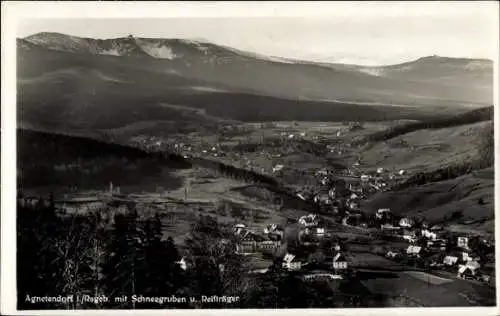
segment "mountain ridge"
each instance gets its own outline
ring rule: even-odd
[[[457,115],[476,108],[491,106],[493,97],[493,72],[486,61],[486,67],[469,67],[471,63],[484,64],[480,61],[444,58],[432,56],[398,66],[372,67],[339,64],[293,63],[212,43],[185,39],[156,39],[121,37],[117,39],[96,39],[73,37],[60,33],[39,33],[17,40],[18,121],[29,126],[44,128],[85,130],[90,131],[123,128],[135,122],[143,122],[152,131],[160,125],[170,132],[178,120],[184,126],[215,125],[214,119],[246,121],[294,120],[301,121],[339,121],[350,120],[373,121],[399,119],[430,120],[434,117]]]
[[[217,85],[230,86],[238,90],[253,91],[259,94],[302,100],[316,100],[361,102],[372,103],[441,105],[455,103],[485,106],[493,103],[493,63],[472,59],[461,59],[431,56],[406,63],[380,67],[343,64],[331,64],[297,61],[266,56],[212,43],[181,39],[160,39],[125,37],[110,39],[97,39],[74,37],[60,33],[38,33],[18,40],[19,52],[30,50],[38,50],[41,55],[43,50],[51,52],[57,51],[92,56],[132,58],[129,63],[141,63],[140,68],[151,69],[151,65],[155,64],[154,72],[162,70],[188,78],[194,78]]]
[[[98,39],[90,37],[85,37],[75,36],[57,32],[39,32],[19,39],[27,41],[33,44],[43,46],[42,37],[46,37],[59,40],[63,38],[79,41],[91,41],[99,43],[110,41],[128,41],[132,39],[141,41],[168,42],[184,42],[197,45],[208,45],[217,46],[232,51],[239,54],[243,54],[254,57],[282,63],[313,64],[327,67],[343,65],[349,67],[383,68],[388,67],[394,67],[401,66],[413,63],[433,61],[460,62],[479,62],[493,65],[493,60],[482,58],[451,57],[445,56],[433,55],[423,56],[413,60],[409,60],[405,62],[391,64],[377,65],[369,65],[331,62],[320,62],[270,55],[238,49],[226,45],[216,44],[210,41],[203,39],[173,38],[143,37],[126,36],[105,38],[106,39]]]

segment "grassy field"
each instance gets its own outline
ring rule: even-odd
[[[478,139],[481,131],[491,124],[491,121],[483,122],[455,127],[431,130],[427,129],[417,131],[405,134],[391,139],[387,141],[383,141],[372,144],[368,150],[361,152],[364,163],[369,166],[378,166],[388,168],[396,167],[402,169],[423,171],[432,170],[453,164],[459,161],[465,161],[473,159],[481,154]]]
[[[371,292],[393,296],[392,304],[396,306],[402,306],[396,302],[411,301],[415,306],[425,307],[478,306],[495,306],[495,289],[484,285],[478,285],[464,280],[454,279],[446,280],[446,282],[430,282],[437,280],[435,276],[412,272],[397,272],[385,278],[379,277],[366,280],[361,283]],[[408,306],[408,302],[404,303]]]
[[[383,257],[373,254],[365,252],[366,253],[349,253],[348,259],[350,264],[354,267],[361,269],[377,268],[390,270],[395,269],[402,269],[403,267],[402,265],[390,260],[386,259]]]
[[[404,216],[410,216],[423,217],[430,221],[437,222],[443,221],[457,231],[467,230],[484,232],[494,234],[494,171],[490,168],[450,180],[438,182],[397,191],[379,193],[363,203],[363,207],[369,212],[375,212],[377,208],[389,207],[397,214]],[[460,212],[460,217],[451,219],[452,212]],[[469,223],[469,225],[459,225],[460,221]]]

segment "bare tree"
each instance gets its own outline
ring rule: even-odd
[[[243,258],[235,253],[236,245],[236,241],[231,231],[228,227],[224,227],[213,218],[209,216],[201,216],[192,227],[190,237],[185,241],[188,248],[188,260],[192,266],[192,274],[191,272],[193,294],[212,295],[230,295],[243,297],[251,285],[250,284],[244,273],[246,266]]]
[[[100,233],[103,228],[103,222],[99,212],[94,212],[88,211],[89,216],[73,216],[69,221],[62,236],[54,241],[54,247],[58,254],[58,259],[54,264],[61,266],[61,276],[58,281],[61,292],[70,295],[90,295],[96,297],[102,294],[100,287],[100,260],[103,255],[102,238]],[[79,302],[74,301],[72,306],[67,306],[67,308],[78,308],[82,307]]]

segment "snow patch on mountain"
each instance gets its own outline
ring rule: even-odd
[[[172,60],[176,58],[177,56],[171,48],[167,46],[163,45],[156,45],[152,43],[141,42],[140,45],[141,49],[149,55],[156,58]]]
[[[49,49],[64,51],[76,52],[80,53],[87,52],[89,47],[89,41],[88,39],[56,33],[44,32],[25,38],[25,40],[34,44],[43,46]]]
[[[487,63],[480,61],[471,61],[466,64],[464,68],[467,70],[481,70],[491,68],[491,65]]]
[[[121,56],[121,54],[116,47],[111,49],[106,49],[99,52],[99,54],[103,55],[120,56]]]
[[[188,45],[196,46],[197,47],[201,49],[209,49],[204,45],[207,44],[196,40],[186,39],[180,39],[180,41]]]
[[[211,49],[207,46],[207,42],[200,41],[196,40],[186,39],[180,39],[179,41],[185,44],[189,45],[202,52],[206,55],[209,53],[209,49]]]
[[[373,68],[369,67],[371,68],[360,68],[359,71],[369,75],[374,76],[380,77],[385,76],[385,73],[383,69],[379,68]]]

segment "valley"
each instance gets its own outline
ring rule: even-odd
[[[302,305],[308,296],[317,306],[378,307],[419,306],[494,306],[494,200],[492,68],[491,61],[428,56],[404,64],[375,67],[293,61],[269,58],[209,43],[174,39],[121,38],[101,40],[54,33],[40,33],[18,40],[18,103],[17,158],[18,208],[35,217],[53,214],[62,224],[61,241],[81,221],[83,229],[95,229],[95,238],[87,241],[96,261],[103,259],[105,268],[92,264],[92,282],[109,282],[104,289],[126,285],[105,279],[129,259],[149,266],[136,272],[146,278],[159,279],[145,272],[169,264],[171,273],[185,281],[180,293],[228,293],[229,284],[247,296],[243,307],[267,308],[276,304],[291,304],[300,292]],[[105,256],[99,253],[99,247],[121,247],[123,260]],[[163,244],[176,259],[150,255],[149,251],[159,251]],[[271,292],[295,287],[298,291],[275,298]],[[23,231],[29,231],[30,219],[24,219]],[[74,244],[76,257],[81,245]],[[449,265],[447,256],[457,259]]]

